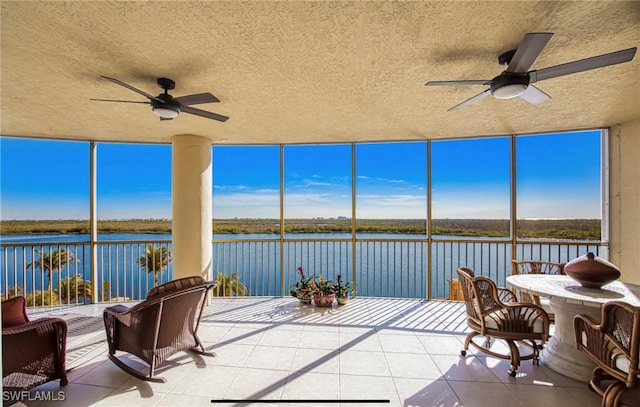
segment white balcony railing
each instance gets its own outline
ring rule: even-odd
[[[512,240],[458,239],[276,239],[213,240],[213,276],[221,278],[222,292],[233,295],[268,296],[285,296],[298,277],[297,268],[301,265],[308,275],[319,274],[334,281],[340,273],[344,280],[353,282],[358,296],[433,299],[456,299],[457,292],[451,288],[456,275],[456,269],[461,266],[471,267],[480,275],[488,276],[504,286],[506,276],[510,275],[511,258],[566,262],[589,251],[600,256],[605,243],[577,241],[516,241],[514,250]],[[172,262],[155,261],[162,251],[172,252],[172,243],[166,240],[146,241],[104,241],[95,244],[95,252],[89,242],[0,243],[0,268],[2,296],[26,295],[30,306],[137,300],[144,299],[149,288],[173,279]],[[146,255],[149,246],[156,248],[151,257]]]

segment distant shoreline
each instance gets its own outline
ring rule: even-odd
[[[519,238],[551,238],[577,240],[600,240],[600,227],[601,223],[599,219],[542,219],[530,220],[517,220]],[[432,219],[432,234],[477,237],[509,237],[509,219]],[[0,235],[59,234],[89,234],[89,220],[2,220],[0,224]],[[357,219],[355,232],[362,233],[414,234],[426,234],[426,221],[422,219]],[[171,234],[171,220],[133,219],[131,220],[112,220],[98,221],[98,233],[126,233]],[[213,230],[215,234],[244,234],[248,233],[275,234],[280,233],[280,224],[278,219],[213,219]],[[342,218],[318,219],[285,219],[285,233],[351,233],[351,219]]]

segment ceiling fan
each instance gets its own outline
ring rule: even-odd
[[[219,102],[219,99],[210,93],[203,93],[183,96],[174,98],[167,92],[175,88],[175,82],[167,78],[157,78],[157,85],[165,91],[157,96],[152,95],[134,87],[118,79],[105,76],[100,77],[131,90],[149,99],[148,101],[132,101],[105,99],[89,99],[95,101],[117,102],[128,103],[137,103],[150,104],[153,112],[160,117],[160,120],[171,120],[183,112],[215,120],[225,122],[229,117],[199,109],[190,106],[196,104],[212,103]]]
[[[428,81],[425,86],[460,85],[482,85],[490,87],[482,92],[447,110],[449,111],[459,109],[491,95],[498,99],[510,99],[518,97],[534,105],[540,105],[551,97],[531,84],[543,80],[631,61],[636,53],[636,47],[558,65],[537,70],[528,71],[554,33],[527,33],[517,49],[508,51],[499,56],[498,62],[507,67],[501,74],[489,80]]]

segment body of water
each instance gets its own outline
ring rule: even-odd
[[[511,242],[452,236],[440,236],[429,245],[421,235],[359,234],[356,244],[355,258],[350,234],[289,234],[281,247],[278,234],[231,234],[216,235],[213,244],[213,274],[237,274],[239,280],[249,291],[251,295],[272,296],[286,295],[291,285],[298,279],[297,268],[302,265],[308,275],[321,274],[334,281],[340,273],[346,281],[354,281],[360,296],[418,298],[447,298],[458,267],[466,266],[503,284],[510,272]],[[78,275],[85,280],[101,282],[101,300],[117,297],[143,299],[154,284],[154,273],[141,266],[139,259],[144,256],[147,245],[164,246],[171,250],[171,234],[100,234],[96,250],[96,273],[92,272],[89,235],[56,235],[25,235],[0,237],[0,257],[1,289],[3,294],[15,286],[21,286],[23,291],[32,292],[47,286],[47,276],[38,265],[39,252],[49,253],[55,250],[69,250],[78,261],[71,263],[52,275],[52,289],[57,289],[64,279]],[[517,244],[518,258],[565,262],[590,251],[598,254],[599,244],[563,244],[539,242]],[[170,262],[167,269],[157,273],[160,283],[173,279],[173,266]],[[27,267],[35,259],[36,267]]]

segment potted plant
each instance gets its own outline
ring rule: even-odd
[[[337,276],[337,281],[335,293],[336,299],[339,305],[345,305],[347,302],[350,296],[354,294],[354,290],[351,286],[351,282],[343,283],[341,274]]]
[[[290,291],[290,295],[297,298],[301,303],[306,304],[310,304],[312,297],[312,292],[314,280],[317,277],[315,276],[306,277],[302,266],[299,266],[297,270],[300,276],[300,280],[296,281],[292,286]]]
[[[312,282],[312,287],[313,300],[315,305],[321,307],[331,307],[335,298],[336,288],[336,284],[329,280],[325,280],[323,276],[319,276],[318,279]]]

